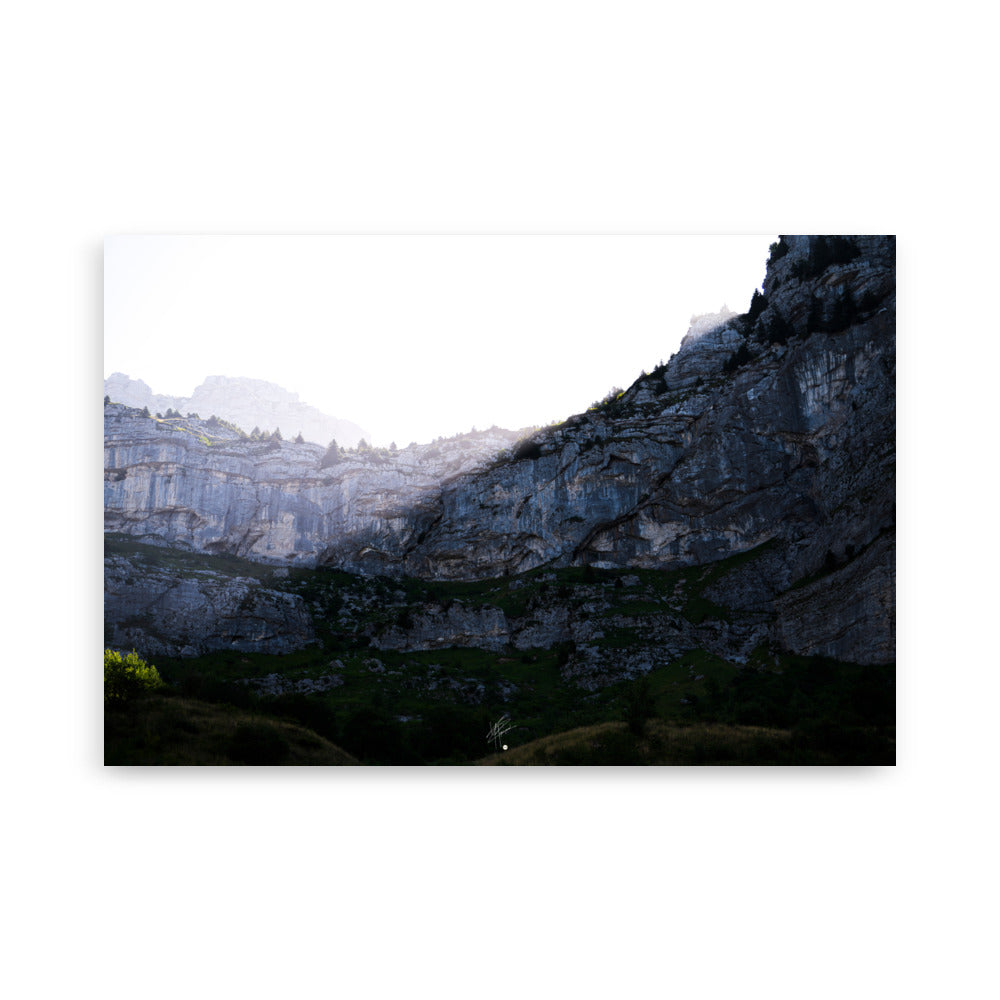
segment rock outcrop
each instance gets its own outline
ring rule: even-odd
[[[105,558],[105,645],[116,649],[141,649],[145,655],[194,656],[221,649],[285,654],[315,641],[313,618],[300,597],[276,589],[253,577],[234,576],[205,567],[178,569],[176,565],[163,564],[142,555],[107,554]]]
[[[105,531],[155,539],[189,550],[227,554],[281,564],[342,563],[360,571],[381,572],[399,563],[419,532],[419,511],[434,507],[443,481],[478,468],[517,438],[514,432],[492,429],[392,452],[384,449],[342,450],[334,458],[321,446],[268,439],[252,440],[233,427],[185,418],[158,419],[113,402],[105,407]]]
[[[764,554],[712,583],[712,601],[770,621],[768,638],[788,649],[863,662],[887,662],[895,657],[895,249],[893,237],[786,237],[773,247],[761,294],[755,293],[748,313],[698,317],[671,361],[597,407],[517,441],[505,432],[395,454],[353,455],[322,469],[322,449],[307,445],[246,443],[235,436],[209,439],[198,422],[148,420],[124,406],[106,407],[106,529],[154,537],[205,552],[226,552],[274,562],[335,566],[356,572],[460,581],[514,575],[540,566],[662,569],[706,565],[755,549]],[[465,633],[488,645],[505,634],[500,622],[468,621]],[[463,634],[456,622],[448,622],[448,634]]]

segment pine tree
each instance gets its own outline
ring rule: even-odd
[[[340,450],[335,438],[331,440],[327,450],[320,464],[320,468],[327,468],[336,464],[340,461],[341,455]]]

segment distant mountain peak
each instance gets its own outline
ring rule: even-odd
[[[298,394],[269,381],[239,376],[210,375],[196,388],[190,398],[155,394],[147,383],[117,371],[105,380],[104,392],[112,401],[162,412],[172,409],[186,414],[192,412],[206,418],[213,415],[230,422],[249,432],[255,427],[265,432],[281,428],[283,435],[292,436],[301,433],[306,440],[325,445],[333,438],[346,447],[355,447],[361,439],[371,440],[371,433],[353,422],[324,413],[317,408],[301,402]]]

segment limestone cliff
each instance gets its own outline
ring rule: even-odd
[[[787,237],[773,246],[761,294],[755,292],[748,313],[697,317],[671,361],[596,408],[520,440],[499,431],[479,439],[394,453],[349,455],[323,468],[323,449],[309,445],[247,443],[236,435],[210,437],[198,422],[147,419],[121,405],[106,408],[106,528],[207,552],[226,552],[273,562],[334,565],[352,571],[459,581],[515,574],[544,565],[665,569],[710,564],[755,549],[762,555],[711,582],[713,602],[767,620],[769,639],[787,649],[864,662],[887,662],[895,657],[895,249],[893,237]],[[484,634],[503,634],[494,621]]]
[[[638,380],[615,401],[535,435],[506,463],[445,485],[422,540],[407,552],[404,567],[413,575],[462,579],[520,572],[541,565],[667,567],[708,563],[773,540],[767,567],[716,588],[720,603],[776,611],[778,634],[789,648],[862,660],[894,657],[895,403],[895,309],[894,242],[891,238],[861,237],[832,246],[808,237],[786,237],[778,246],[751,314],[699,318],[668,365]],[[824,581],[791,596],[792,587],[819,575]]]
[[[433,509],[445,480],[475,470],[516,439],[516,433],[495,428],[394,451],[386,449],[340,450],[334,456],[318,445],[265,438],[254,440],[232,425],[187,418],[155,418],[128,406],[112,403],[105,406],[105,530],[208,553],[223,553],[284,565],[341,562],[356,570],[378,572],[402,563],[407,548],[415,544],[423,509]]]

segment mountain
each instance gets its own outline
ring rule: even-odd
[[[236,428],[191,418],[156,419],[126,405],[105,406],[105,530],[111,534],[105,603],[112,638],[157,641],[162,649],[192,653],[211,648],[289,649],[318,640],[304,611],[320,599],[282,584],[278,573],[326,566],[362,576],[343,582],[337,608],[323,613],[379,649],[566,647],[563,674],[589,687],[643,672],[695,647],[739,665],[762,647],[870,664],[891,663],[895,655],[895,238],[784,236],[773,246],[760,292],[754,292],[748,312],[695,317],[676,355],[626,389],[563,423],[521,436],[495,430],[401,451],[327,452],[317,445],[249,439]],[[140,542],[196,555],[248,559],[267,579],[217,563],[175,572]],[[372,597],[364,580],[397,580]]]
[[[149,410],[153,413],[174,410],[184,414],[195,413],[207,418],[214,415],[249,432],[255,427],[267,432],[282,429],[285,436],[294,437],[301,432],[305,440],[327,445],[332,438],[345,447],[354,447],[363,439],[371,441],[371,434],[354,423],[324,414],[316,408],[300,402],[297,393],[290,392],[272,383],[256,379],[210,376],[195,389],[192,397],[177,397],[155,394],[143,380],[131,380],[126,374],[117,372],[105,379],[104,392],[111,401]]]

